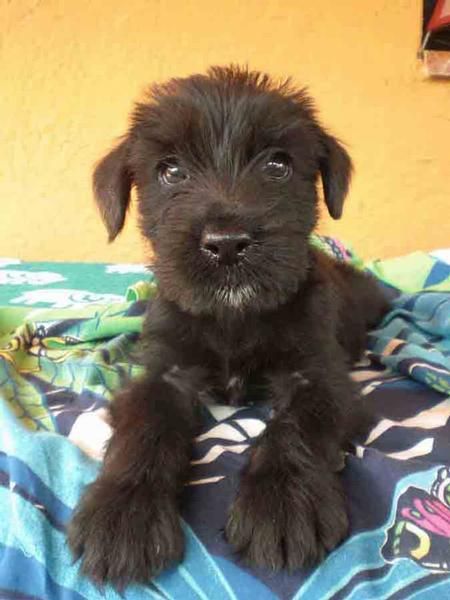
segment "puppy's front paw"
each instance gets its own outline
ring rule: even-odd
[[[98,584],[111,583],[120,589],[131,583],[147,583],[160,572],[182,559],[184,548],[184,538],[174,498],[142,487],[121,487],[99,479],[88,488],[68,527],[68,539],[69,545],[76,559],[81,558],[81,571]]]
[[[327,471],[320,473],[297,473],[277,471],[260,476],[248,475],[243,478],[237,497],[231,509],[226,529],[227,539],[235,548],[247,564],[274,570],[286,568],[290,571],[303,567],[315,565],[330,551],[340,543],[347,534],[348,522],[341,485],[337,475]]]

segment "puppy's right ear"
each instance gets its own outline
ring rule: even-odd
[[[128,139],[125,139],[101,160],[97,165],[94,171],[93,178],[93,185],[95,198],[109,235],[109,241],[113,241],[122,229],[125,221],[126,212],[129,204],[132,184],[132,177],[128,166],[129,144]]]

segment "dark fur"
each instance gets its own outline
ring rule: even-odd
[[[133,184],[137,189],[141,229],[155,249],[159,295],[150,305],[143,333],[146,375],[116,395],[112,409],[114,431],[99,478],[87,490],[69,527],[69,542],[76,557],[82,557],[82,571],[99,582],[110,581],[119,586],[148,580],[183,557],[183,539],[177,504],[189,467],[191,441],[198,427],[199,396],[206,393],[237,404],[244,401],[249,380],[264,381],[273,400],[275,415],[253,448],[225,528],[228,540],[248,563],[262,567],[295,569],[316,563],[346,536],[348,524],[341,480],[342,453],[363,425],[364,411],[347,372],[364,348],[366,329],[377,322],[387,305],[374,280],[315,251],[307,241],[317,221],[317,179],[321,176],[326,204],[332,217],[340,218],[351,175],[351,162],[343,146],[319,125],[310,97],[287,84],[275,85],[267,76],[235,68],[214,68],[205,76],[177,79],[152,90],[149,100],[136,106],[128,134],[98,165],[94,177],[96,197],[112,240],[123,226]],[[240,265],[219,265],[199,249],[204,230],[245,232],[253,241]],[[261,169],[274,151],[289,155],[293,172],[285,181],[271,180]],[[172,187],[163,184],[159,175],[167,158],[176,157],[191,178]]]

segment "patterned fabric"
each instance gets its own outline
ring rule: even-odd
[[[450,293],[436,292],[425,292],[413,294],[403,294],[393,301],[393,308],[383,321],[380,327],[369,335],[369,347],[375,357],[388,367],[413,378],[443,393],[450,394]],[[447,288],[450,290],[450,281]]]
[[[429,255],[422,252],[416,252],[404,257],[367,263],[366,267],[389,287],[404,292],[393,301],[392,310],[376,330],[371,333],[368,344],[374,358],[392,369],[409,376],[443,393],[450,394],[450,250],[440,250]]]
[[[343,477],[349,500],[351,536],[316,569],[293,574],[252,571],[240,565],[222,536],[227,510],[236,492],[239,474],[253,440],[265,429],[269,406],[240,407],[212,406],[205,410],[202,430],[195,441],[190,478],[183,497],[183,517],[188,549],[183,564],[159,576],[153,588],[131,587],[123,594],[124,599],[163,598],[190,600],[285,599],[350,600],[450,597],[450,400],[447,384],[450,335],[448,293],[441,291],[398,296],[392,311],[370,338],[370,351],[352,375],[380,418],[367,439],[359,442],[354,455],[348,455]],[[65,543],[64,527],[85,485],[96,477],[105,442],[110,434],[105,408],[113,390],[125,379],[140,374],[131,354],[142,323],[145,301],[156,289],[151,274],[142,282],[144,267],[132,265],[27,264],[4,260],[0,270],[0,360],[0,598],[14,598],[110,600],[121,596],[108,586],[102,593],[78,573]],[[339,242],[327,238],[314,241],[338,257],[362,266],[360,261]],[[394,275],[388,283],[397,288]]]
[[[16,259],[0,259],[0,275],[1,295],[0,300],[2,305],[9,304],[13,306],[36,306],[57,308],[80,307],[90,304],[108,305],[123,301],[127,288],[134,285],[138,280],[144,278],[149,282],[154,282],[153,276],[144,265],[132,264],[116,264],[110,265],[87,263],[52,263],[38,262],[25,264]],[[133,295],[134,291],[130,291],[131,296],[126,299],[130,300],[136,299]]]
[[[375,276],[387,284],[406,293],[413,293],[423,291],[449,291],[450,287],[450,265],[443,259],[440,260],[434,256],[421,252],[415,252],[406,256],[384,260],[371,261],[366,264],[366,268],[372,272]]]

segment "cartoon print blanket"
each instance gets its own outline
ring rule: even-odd
[[[264,430],[269,408],[262,406],[238,408],[215,406],[205,412],[203,428],[195,442],[190,479],[183,498],[183,516],[188,548],[183,564],[159,576],[152,587],[129,587],[123,597],[127,599],[160,598],[191,600],[352,599],[450,598],[450,265],[427,254],[398,259],[394,267],[386,261],[367,264],[392,290],[399,290],[390,314],[370,337],[367,357],[354,369],[353,376],[380,418],[355,455],[348,455],[343,477],[349,500],[351,535],[319,568],[293,574],[252,571],[241,566],[224,540],[222,531],[249,445]],[[63,530],[84,486],[96,476],[104,444],[110,433],[105,410],[112,393],[124,378],[137,376],[141,370],[129,357],[138,336],[146,301],[156,288],[152,276],[139,265],[26,263],[5,259],[0,264],[0,599],[120,599],[119,593],[108,587],[102,592],[81,576],[70,558]],[[354,254],[335,240],[319,238],[314,242],[339,258],[362,266]]]

